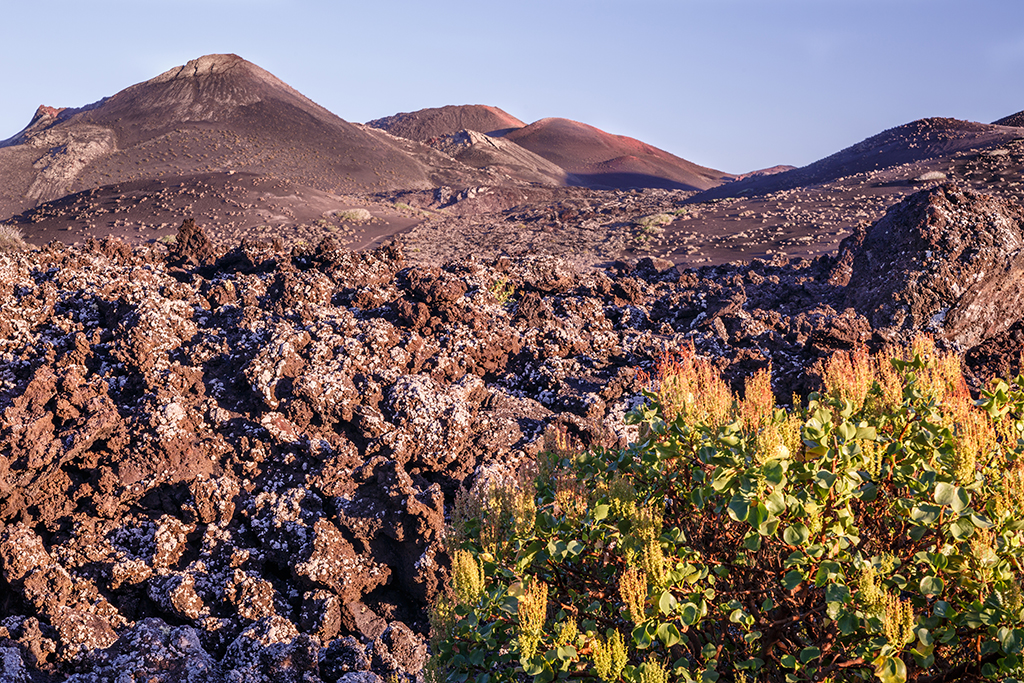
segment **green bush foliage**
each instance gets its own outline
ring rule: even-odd
[[[1024,517],[1024,376],[991,385],[978,402],[970,399],[956,357],[937,353],[929,340],[919,340],[910,351],[873,357],[863,352],[836,355],[825,367],[825,391],[790,409],[777,408],[767,371],[748,378],[743,400],[733,397],[712,367],[689,354],[666,360],[631,420],[641,437],[627,449],[551,449],[529,470],[480,482],[457,499],[450,530],[453,588],[433,606],[429,678],[434,681],[597,680],[609,682],[879,680],[886,683],[986,678],[1011,681],[1021,677],[1024,618],[1021,588]]]

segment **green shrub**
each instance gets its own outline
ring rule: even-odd
[[[502,306],[506,306],[512,302],[516,293],[515,285],[508,279],[503,277],[497,277],[487,289],[494,297],[497,302]]]
[[[1009,680],[1021,676],[1024,621],[1021,581],[1024,540],[1024,376],[993,384],[977,403],[970,399],[955,356],[940,354],[923,339],[904,355],[838,354],[824,369],[826,391],[791,409],[776,408],[768,371],[749,377],[743,400],[732,397],[711,366],[689,353],[663,362],[643,404],[628,416],[641,435],[628,449],[551,450],[516,475],[479,482],[456,501],[449,537],[454,586],[433,606],[429,677],[435,681],[589,680],[642,682],[683,681],[962,680],[975,677]]]
[[[643,217],[637,221],[637,225],[643,229],[649,231],[655,231],[666,225],[672,223],[675,219],[674,214],[664,213],[660,213]]]
[[[348,209],[350,210],[339,211],[335,213],[335,218],[341,222],[354,222],[358,223],[367,222],[373,219],[372,215],[367,209],[361,208]]]

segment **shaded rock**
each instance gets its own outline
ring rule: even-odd
[[[20,652],[17,647],[9,645],[0,644],[0,680],[10,683],[29,683],[30,680]]]
[[[374,673],[366,671],[344,673],[338,680],[337,678],[338,683],[383,683],[384,679]]]
[[[933,331],[938,337],[966,348],[1005,330],[1021,317],[1021,306],[1024,301],[1024,211],[1018,206],[948,184],[912,195],[894,207],[867,232],[854,260],[847,290],[847,302],[864,315],[881,335],[901,340],[923,331]]]
[[[196,478],[188,485],[193,498],[192,511],[200,522],[204,524],[216,523],[225,524],[233,517],[235,509],[235,498],[240,493],[238,481],[231,477],[225,476],[212,478]]]
[[[342,625],[349,633],[359,634],[368,641],[375,640],[387,627],[387,622],[374,611],[361,601],[352,601],[342,605],[341,611]]]
[[[244,630],[227,649],[223,662],[225,680],[234,683],[310,683],[319,679],[318,670],[318,653],[320,646],[317,640],[299,632],[291,622],[279,616],[266,616]],[[315,674],[312,679],[306,674]]]
[[[59,657],[64,660],[71,661],[79,660],[94,651],[107,648],[119,639],[108,621],[99,615],[82,610],[65,609],[51,619],[51,623],[58,632],[60,645]]]
[[[427,645],[423,638],[414,633],[410,628],[400,621],[396,621],[391,623],[378,639],[374,641],[371,648],[373,669],[386,674],[415,674],[422,670],[427,658]]]
[[[188,626],[172,627],[159,619],[147,618],[125,632],[109,648],[92,653],[89,662],[90,672],[73,675],[67,679],[67,683],[104,683],[117,680],[144,681],[148,683],[205,683],[222,679],[220,667],[216,661],[202,646],[196,630]]]
[[[180,618],[195,620],[202,615],[206,607],[202,599],[197,593],[195,587],[195,578],[189,573],[182,574],[172,574],[157,580],[149,580],[148,585],[148,593],[149,597],[164,608],[168,613]]]
[[[270,582],[257,576],[253,576],[240,569],[235,569],[224,590],[224,594],[227,601],[234,606],[236,613],[243,619],[255,621],[270,615],[274,615],[276,611],[276,591]]]
[[[329,683],[334,683],[342,679],[348,672],[366,672],[370,670],[371,662],[366,653],[366,648],[351,636],[333,640],[320,654],[320,676]]]
[[[36,610],[52,619],[60,615],[65,607],[75,602],[74,582],[70,574],[59,564],[55,563],[43,544],[42,539],[32,530],[21,524],[7,526],[0,534],[0,568],[7,583],[21,594]]]
[[[20,649],[22,662],[31,669],[46,669],[51,667],[54,662],[58,646],[59,637],[55,629],[45,622],[41,622],[35,617],[14,616],[6,618],[0,623],[0,627],[13,642],[17,643]],[[16,668],[15,664],[11,666]]]
[[[337,595],[325,590],[308,591],[304,596],[299,624],[300,629],[304,632],[313,634],[323,642],[329,642],[337,636],[342,627],[341,602]]]

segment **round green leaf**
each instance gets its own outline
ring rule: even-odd
[[[730,517],[737,522],[746,521],[750,513],[750,506],[749,502],[739,497],[735,497],[729,504],[727,509]]]
[[[973,535],[974,530],[974,526],[970,519],[962,517],[953,522],[950,526],[950,534],[958,541],[966,539]]]
[[[682,635],[677,626],[671,623],[662,623],[657,630],[657,638],[667,647],[671,647],[678,643],[682,640]]]
[[[659,609],[663,615],[668,616],[673,613],[678,603],[676,599],[670,591],[663,591],[658,601]]]
[[[951,505],[953,511],[959,513],[969,507],[971,499],[970,494],[967,490],[961,487],[956,487]]]
[[[928,576],[923,578],[922,578],[919,585],[921,593],[927,597],[931,597],[941,595],[944,589],[944,582],[940,577],[932,576]]]
[[[682,608],[681,613],[682,622],[689,626],[694,624],[700,618],[700,612],[697,606],[693,603],[685,603]]]
[[[794,590],[805,578],[804,573],[798,570],[794,569],[786,573],[781,583],[789,590]]]
[[[788,526],[783,532],[783,539],[788,545],[795,546],[800,546],[805,544],[809,538],[810,532],[808,528],[802,524],[798,523]]]
[[[933,498],[936,503],[943,506],[951,506],[956,495],[956,487],[954,485],[947,482],[940,482],[936,484]]]
[[[940,506],[922,503],[914,507],[911,511],[910,516],[912,520],[918,524],[925,526],[930,526],[938,520],[942,509]]]

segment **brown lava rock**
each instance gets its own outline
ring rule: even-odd
[[[948,184],[912,195],[894,207],[866,233],[853,261],[846,301],[869,319],[873,326],[886,337],[905,339],[922,330],[933,331],[939,338],[967,348],[1009,329],[1021,316],[1021,306],[1024,301],[1024,210],[1005,201]]]

